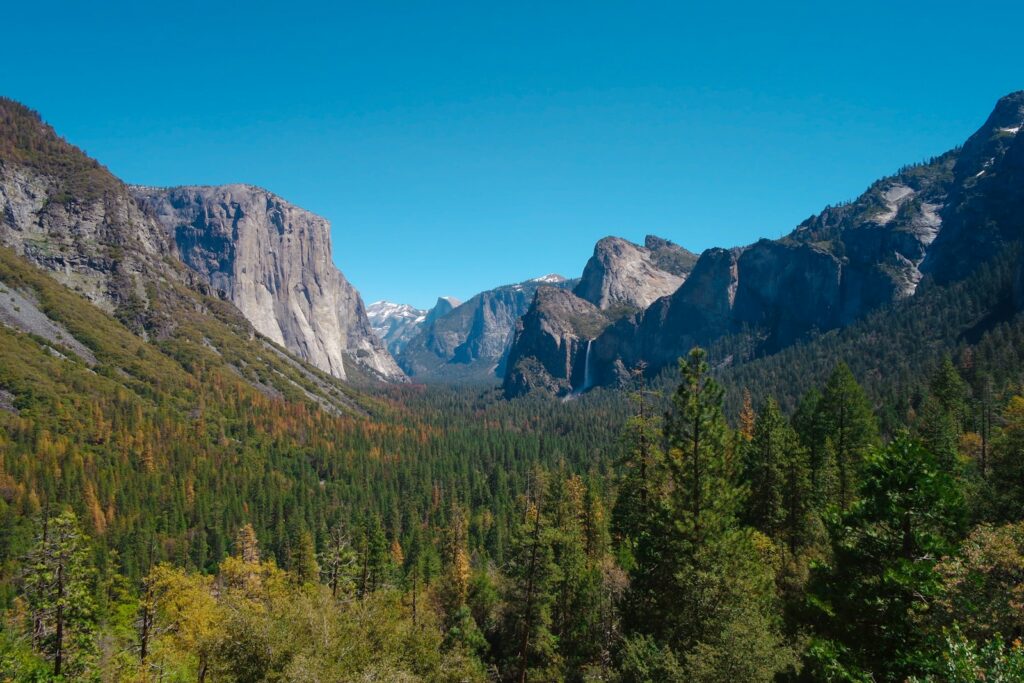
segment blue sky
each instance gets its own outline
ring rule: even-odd
[[[647,232],[662,235],[695,251],[781,235],[826,205],[855,197],[875,178],[959,144],[982,122],[999,96],[1024,87],[1024,2],[692,3],[597,2],[247,3],[40,2],[5,6],[1,19],[6,57],[0,71],[0,93],[21,100],[126,181],[157,185],[241,182],[256,183],[332,220],[335,262],[369,301],[385,298],[427,307],[441,294],[466,297],[480,290],[552,272],[578,276],[596,240],[610,233],[640,241]]]

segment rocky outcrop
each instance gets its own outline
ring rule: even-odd
[[[337,378],[347,378],[346,362],[354,363],[387,380],[401,380],[403,374],[371,327],[360,295],[333,264],[329,225],[325,219],[293,205],[263,189],[247,185],[228,185],[212,187],[132,188],[141,207],[160,224],[176,246],[182,261],[241,311],[259,333]]]
[[[367,308],[367,314],[372,328],[391,354],[396,357],[400,354],[410,340],[415,337],[423,327],[431,325],[433,321],[453,310],[460,302],[452,297],[439,297],[434,307],[428,310],[418,309],[406,304],[401,304],[385,301],[372,302]]]
[[[537,291],[528,311],[518,322],[508,361],[504,384],[507,396],[515,396],[538,389],[562,396],[577,391],[585,391],[592,384],[590,357],[592,341],[610,323],[607,314],[589,302],[564,289],[541,287]]]
[[[173,249],[160,228],[142,213],[126,187],[106,169],[60,137],[32,111],[11,100],[0,98],[0,243],[53,274],[57,280],[87,297],[92,303],[116,315],[138,332],[145,332],[151,285],[161,280],[184,281],[188,277],[166,261]]]
[[[512,285],[500,287],[477,294],[451,311],[425,323],[418,334],[407,344],[397,358],[401,366],[412,378],[425,381],[490,381],[504,376],[507,355],[518,320],[528,309],[535,293],[541,286],[570,287],[576,283],[557,275],[551,274]]]
[[[980,264],[1001,252],[1008,243],[1020,240],[1024,233],[1024,90],[1002,98],[982,127],[968,139],[960,151],[952,173],[954,177],[948,203],[941,209],[943,226],[921,269],[941,282],[947,282],[964,277]]]
[[[850,324],[878,307],[913,296],[924,276],[942,283],[960,279],[1024,236],[1024,94],[1020,92],[1001,99],[990,118],[961,148],[876,182],[854,202],[827,209],[801,223],[793,232],[780,240],[763,240],[742,249],[713,249],[703,253],[677,291],[657,299],[636,314],[620,317],[595,339],[590,350],[593,384],[614,384],[628,378],[630,369],[641,363],[655,373],[698,344],[707,346],[728,338],[730,347],[749,355],[770,354],[816,333]],[[614,288],[601,283],[605,278],[596,253],[591,277],[577,291],[597,303],[613,300]],[[1018,303],[1024,300],[1024,275],[1018,276]],[[628,251],[617,244],[604,248],[610,254]],[[506,381],[506,391],[513,395],[522,389]],[[517,359],[532,355],[515,349]]]
[[[603,310],[636,310],[645,308],[658,298],[672,293],[683,283],[692,265],[692,254],[668,241],[652,236],[647,237],[646,246],[640,246],[621,238],[611,236],[599,240],[595,246],[593,255],[586,264],[580,281],[573,291],[576,295]]]

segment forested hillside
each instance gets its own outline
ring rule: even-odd
[[[1021,588],[1024,402],[1015,385],[978,376],[941,358],[915,388],[920,407],[895,431],[880,429],[873,404],[843,363],[786,418],[774,399],[745,401],[729,427],[721,388],[698,350],[682,366],[679,387],[665,397],[641,387],[630,396],[602,391],[568,403],[533,398],[507,402],[492,393],[394,386],[361,401],[372,417],[330,415],[307,404],[265,397],[241,381],[152,344],[129,346],[137,377],[152,367],[169,380],[146,393],[88,368],[60,347],[27,335],[7,334],[3,348],[29,360],[17,374],[6,361],[2,524],[5,620],[0,643],[0,668],[11,680],[489,680],[753,681],[784,680],[1014,680],[1024,672],[1023,627],[1015,597]],[[75,319],[55,301],[49,311],[75,331]],[[92,321],[115,335],[118,323],[101,316]],[[91,350],[100,362],[114,352],[97,343]]]
[[[575,371],[582,381],[563,385],[564,401],[538,393],[508,400],[500,388],[376,384],[344,364],[345,383],[261,335],[236,306],[176,259],[165,237],[124,185],[19,107],[0,108],[0,174],[7,192],[0,249],[0,681],[1024,681],[1024,285],[1010,154],[1005,170],[985,166],[998,210],[999,239],[969,262],[971,227],[958,216],[955,278],[924,273],[911,296],[873,305],[869,313],[829,331],[812,331],[768,356],[756,329],[717,336],[652,379],[643,363],[619,368],[632,386],[591,388],[589,359]],[[630,278],[615,277],[596,289],[607,306]],[[573,379],[565,343],[552,345]],[[590,303],[581,310],[603,325],[604,313]],[[544,289],[555,303],[573,295]]]

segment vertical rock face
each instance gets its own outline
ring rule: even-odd
[[[691,254],[667,241],[651,236],[643,247],[618,237],[607,237],[600,240],[595,246],[593,255],[587,263],[579,283],[573,291],[576,295],[603,310],[616,309],[644,309],[658,298],[672,293],[683,283],[692,265]]]
[[[558,275],[551,274],[512,285],[503,286],[477,294],[447,313],[424,322],[419,332],[405,347],[398,358],[403,369],[415,378],[430,381],[490,381],[504,376],[507,356],[518,319],[528,310],[535,293],[542,286],[564,288],[575,284]]]
[[[399,356],[406,345],[423,327],[431,325],[433,321],[453,310],[460,302],[452,297],[439,297],[434,307],[428,310],[418,309],[410,305],[383,301],[371,303],[367,308],[367,314],[373,330],[384,343],[389,352],[395,357]]]
[[[686,282],[698,261],[694,254],[662,238],[648,235],[643,247],[618,237],[605,237],[597,243],[580,280],[572,292],[539,289],[529,309],[517,326],[504,376],[505,393],[512,396],[538,389],[562,395],[587,389],[596,383],[606,383],[614,356],[639,342],[636,327],[640,312],[653,303],[674,294]]]
[[[287,202],[265,190],[247,185],[231,185],[214,187],[132,188],[141,207],[161,225],[174,243],[183,262],[233,303],[260,333],[337,378],[347,377],[346,361],[356,364],[387,380],[403,379],[403,374],[372,329],[359,294],[333,264],[328,221]]]
[[[518,323],[514,340],[510,351],[504,385],[507,395],[514,396],[538,389],[564,396],[574,391],[585,390],[590,382],[589,355],[587,351],[593,339],[608,325],[609,320],[606,314],[591,303],[566,290],[542,286],[537,291],[529,309]]]
[[[1002,98],[984,125],[960,148],[873,183],[856,201],[827,209],[801,223],[793,232],[780,240],[763,240],[742,249],[705,251],[674,293],[654,298],[636,314],[620,316],[590,344],[591,374],[596,385],[620,382],[640,361],[655,373],[697,344],[707,345],[733,335],[733,346],[757,354],[772,353],[816,332],[848,325],[880,306],[913,296],[925,275],[941,283],[959,280],[1024,236],[1024,91]],[[657,280],[649,278],[650,266],[658,261],[621,240],[605,239],[598,246],[576,293],[607,311],[619,305],[640,305],[657,291]],[[1024,306],[1024,265],[1018,271],[1016,301]],[[525,349],[513,349],[518,364],[540,356]],[[519,393],[524,384],[506,379],[506,392]],[[518,338],[527,344],[536,336],[525,333]],[[650,287],[637,287],[646,274]],[[646,249],[658,246],[649,240]]]

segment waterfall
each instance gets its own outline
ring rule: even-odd
[[[585,391],[591,387],[591,350],[593,339],[588,339],[585,356],[584,379],[581,391]]]

